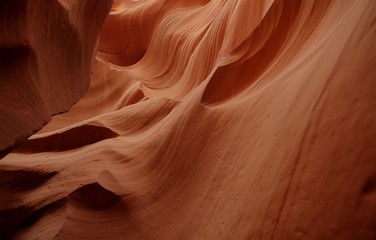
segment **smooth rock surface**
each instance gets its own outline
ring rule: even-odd
[[[69,110],[73,103],[77,102],[88,89],[90,82],[90,73],[100,29],[111,7],[112,0],[50,0],[46,1],[32,0],[6,0],[0,2],[0,137],[0,153],[8,152],[11,148],[25,140],[33,133],[38,130],[50,120],[51,115]]]
[[[174,239],[331,240],[374,240],[376,236],[376,50],[376,0],[263,0],[171,1],[157,0],[123,1],[117,0],[103,25],[89,90],[68,112],[54,116],[48,124],[0,161],[0,236],[18,239]],[[29,66],[15,59],[20,68]]]

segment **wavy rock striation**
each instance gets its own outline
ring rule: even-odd
[[[372,0],[267,0],[170,1],[164,0],[120,1],[116,0],[102,27],[88,91],[68,112],[53,116],[50,122],[0,161],[0,238],[27,239],[255,239],[373,240],[376,236],[376,144],[376,70],[375,32],[376,1]],[[72,74],[64,66],[70,66],[88,77],[91,58],[77,59],[65,65],[64,59],[74,58],[77,46],[85,43],[90,54],[95,50],[96,31],[66,49],[66,58],[56,60],[54,67],[63,74]],[[55,80],[43,77],[40,84],[48,84],[72,100],[72,92],[81,93],[85,88],[84,80],[66,89]],[[91,1],[63,1],[58,7],[85,9]],[[23,61],[14,57],[14,69],[32,68]],[[44,51],[55,46],[53,40],[44,38]],[[42,104],[58,108],[52,100],[43,98]],[[55,41],[67,41],[67,37],[54,33]],[[76,34],[88,33],[85,27],[76,27]],[[7,112],[16,113],[16,107],[7,104]],[[46,6],[41,3],[35,8],[44,13]],[[18,50],[6,48],[11,54],[22,54]],[[99,22],[102,15],[88,14]],[[102,9],[104,15],[104,7],[93,4],[91,9]],[[24,88],[15,93],[25,98]],[[60,20],[53,18],[50,23],[54,27]],[[40,61],[48,61],[46,55],[40,55]],[[4,125],[4,131],[11,131],[11,126]],[[36,39],[40,34],[28,34]],[[55,90],[46,88],[48,95]],[[34,95],[39,91],[29,90]]]

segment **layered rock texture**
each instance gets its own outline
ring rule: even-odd
[[[16,144],[16,148],[0,160],[0,239],[215,239],[290,240],[298,239],[327,240],[374,240],[376,236],[376,23],[376,0],[151,0],[127,1],[83,0],[13,1],[0,2],[0,107],[0,147],[4,155]]]

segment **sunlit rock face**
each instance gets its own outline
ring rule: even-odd
[[[376,48],[376,0],[205,0],[164,0],[114,1],[110,11],[111,2],[102,0],[28,1],[0,2],[1,45],[0,66],[1,146],[8,147],[40,128],[53,114],[66,111],[55,116],[42,128],[0,160],[0,239],[196,239],[309,240],[374,240],[376,236]]]

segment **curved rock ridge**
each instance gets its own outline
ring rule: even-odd
[[[376,1],[372,0],[191,0],[138,0],[115,0],[103,26],[95,24],[97,31],[89,32],[85,11],[100,14],[90,18],[99,22],[106,9],[87,1],[65,1],[57,1],[59,9],[77,9],[64,12],[71,23],[81,22],[87,25],[73,25],[81,44],[88,44],[86,49],[92,54],[97,51],[93,63],[69,62],[76,69],[83,65],[81,74],[88,76],[91,70],[90,86],[81,99],[66,112],[53,116],[50,122],[0,161],[0,239],[172,239],[333,240],[372,240],[376,238],[376,111],[376,48]],[[9,48],[4,50],[17,57],[0,64],[0,70],[11,65],[20,72],[36,70],[30,62],[33,56],[47,63],[47,56],[35,54],[33,48]],[[56,59],[53,66],[66,74],[70,74],[63,59]],[[71,87],[66,92],[84,92],[83,80]],[[37,39],[38,34],[28,34],[37,42],[53,47],[55,41]],[[64,92],[58,80],[40,80]],[[65,51],[67,59],[76,56],[75,45]],[[30,114],[41,108],[30,100]],[[9,104],[6,111],[16,115],[18,109]],[[41,103],[56,107],[53,101],[43,98]],[[54,33],[58,41],[67,41],[68,37]],[[13,92],[25,98],[24,88]],[[34,8],[44,12],[45,6],[41,3]],[[51,27],[61,21],[52,18]],[[31,88],[30,95],[41,92]],[[5,132],[12,126],[2,125]],[[18,104],[8,98],[10,104]]]

